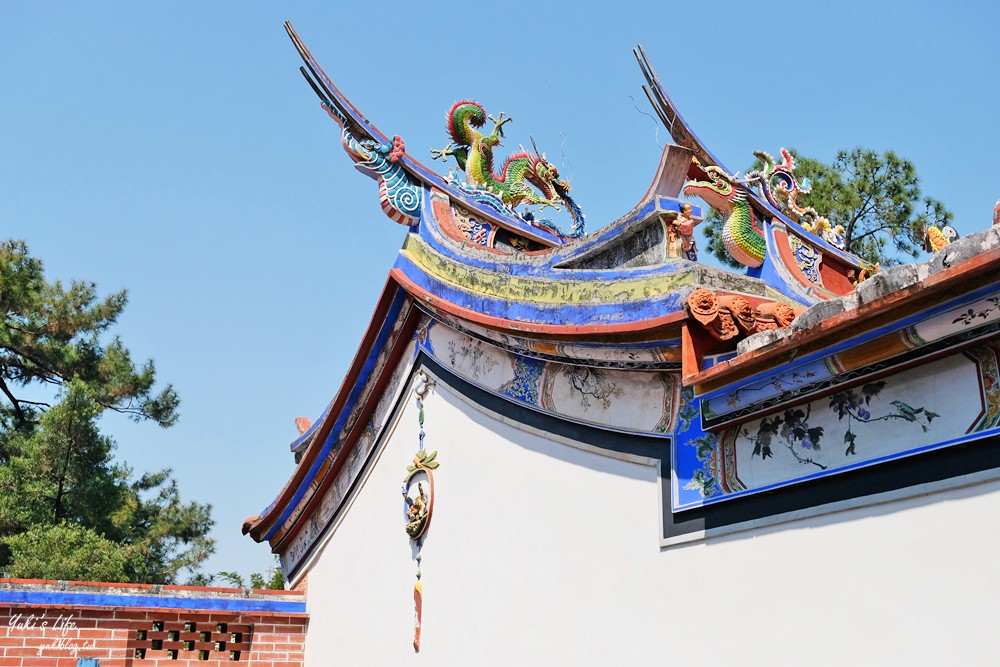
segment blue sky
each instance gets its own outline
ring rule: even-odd
[[[268,548],[239,535],[242,520],[270,503],[294,467],[287,445],[295,437],[294,416],[316,417],[338,389],[405,232],[380,212],[375,184],[354,171],[339,145],[338,133],[297,71],[300,62],[281,26],[289,18],[333,80],[383,132],[403,136],[410,153],[429,164],[429,150],[445,145],[444,113],[457,98],[479,99],[490,113],[508,113],[506,151],[529,142],[529,132],[571,183],[593,231],[628,211],[648,185],[667,134],[653,122],[630,49],[640,42],[689,123],[727,166],[744,170],[756,149],[791,147],[823,161],[852,146],[895,151],[917,164],[924,193],[946,202],[962,235],[987,227],[999,190],[1000,133],[996,128],[1000,95],[1000,8],[990,3],[795,3],[767,9],[766,3],[619,2],[596,5],[516,2],[419,6],[415,3],[178,3],[1,3],[0,229],[4,237],[24,238],[51,278],[95,280],[102,294],[127,287],[131,300],[117,330],[137,358],[155,358],[161,380],[174,383],[183,399],[180,424],[167,430],[110,416],[103,425],[119,444],[119,456],[140,471],[172,467],[185,497],[214,504],[218,550],[206,569],[248,572],[271,566]]]

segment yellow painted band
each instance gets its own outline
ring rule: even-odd
[[[472,293],[503,299],[555,305],[626,303],[650,299],[677,292],[680,287],[694,284],[695,271],[679,271],[637,279],[621,279],[600,281],[567,279],[559,280],[520,277],[471,267],[443,256],[433,251],[424,241],[413,235],[408,235],[401,252],[404,256],[435,278]]]

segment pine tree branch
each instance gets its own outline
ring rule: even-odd
[[[13,395],[6,383],[2,375],[0,375],[0,389],[6,396],[11,403],[15,414],[15,418],[19,424],[24,424],[26,421],[26,417],[18,399]]]
[[[866,237],[874,235],[885,230],[889,230],[893,227],[889,224],[885,224],[881,226],[867,232],[853,239],[853,242],[857,242]]]
[[[33,405],[42,406],[47,408],[51,408],[51,404],[46,402],[38,401],[33,401],[25,399],[18,399],[20,403]]]
[[[8,321],[5,322],[5,326],[11,330],[30,336],[35,337],[40,337],[47,333],[44,329],[36,330],[30,330],[15,326]]]
[[[44,377],[47,374],[54,376],[62,381],[68,380],[65,376],[51,368],[45,362],[26,352],[10,344],[4,344],[3,348],[9,350],[18,355],[23,357],[37,366],[40,372],[39,375],[40,378],[51,383],[60,383],[54,381],[50,378]]]

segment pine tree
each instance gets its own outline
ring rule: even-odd
[[[155,370],[151,360],[137,367],[120,340],[108,334],[128,301],[124,291],[99,300],[93,283],[75,282],[68,287],[45,280],[42,261],[30,256],[23,241],[7,241],[0,245],[0,429],[0,572],[35,578],[65,578],[160,583],[176,582],[182,572],[194,573],[212,551],[210,505],[183,502],[168,469],[135,477],[131,469],[114,461],[115,443],[97,428],[97,419],[106,411],[120,412],[138,421],[148,420],[167,428],[177,421],[179,400],[170,385],[154,394]]]

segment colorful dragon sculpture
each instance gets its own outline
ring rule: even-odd
[[[393,137],[392,144],[387,145],[371,138],[358,138],[351,130],[351,124],[344,114],[328,101],[324,100],[321,104],[328,115],[342,127],[342,145],[352,160],[363,170],[377,180],[379,184],[380,204],[385,214],[397,223],[413,226],[420,216],[421,195],[420,187],[407,176],[399,160],[405,152],[405,144],[399,136]]]
[[[763,264],[766,248],[763,234],[758,224],[756,216],[745,195],[736,185],[736,179],[717,166],[708,166],[705,171],[712,181],[691,181],[684,187],[683,192],[685,196],[698,196],[714,209],[728,216],[722,227],[721,236],[724,247],[733,259],[751,268],[757,268]]]
[[[802,208],[797,203],[797,196],[810,193],[811,189],[809,179],[803,179],[801,183],[796,179],[794,172],[796,165],[794,158],[788,150],[781,148],[782,163],[777,163],[773,156],[765,151],[756,151],[752,154],[764,163],[762,169],[749,172],[742,181],[749,185],[756,185],[760,192],[771,205],[801,225],[806,230],[818,236],[837,248],[844,249],[846,232],[842,225],[834,225],[826,218],[819,215],[815,208],[809,207]]]
[[[431,151],[433,158],[445,160],[453,155],[459,168],[464,171],[468,184],[484,188],[500,197],[505,205],[512,207],[524,203],[557,208],[564,204],[575,222],[570,236],[576,237],[582,235],[584,227],[584,215],[569,195],[570,185],[559,177],[558,169],[536,151],[534,155],[523,149],[507,158],[498,175],[494,170],[494,151],[503,136],[503,125],[512,121],[501,113],[498,117],[488,116],[480,104],[469,99],[454,103],[446,117],[447,127],[452,142],[443,149]],[[484,135],[480,130],[488,119],[494,123],[493,132]],[[537,192],[529,186],[537,188]]]

